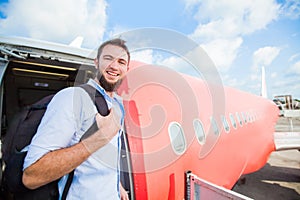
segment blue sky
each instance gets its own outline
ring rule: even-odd
[[[194,41],[205,50],[216,66],[218,70],[224,85],[230,86],[259,95],[260,91],[261,66],[265,66],[268,96],[271,100],[274,95],[289,94],[300,99],[300,0],[294,0],[166,0],[160,1],[156,0],[146,1],[133,0],[121,1],[113,0],[109,1],[101,0],[43,0],[28,0],[24,1],[12,0],[0,0],[0,35],[26,37],[68,44],[79,35],[84,38],[83,47],[94,48],[102,41],[119,34],[139,28],[153,27],[175,31]],[[175,65],[180,63],[171,55],[162,54],[152,49],[138,52],[132,57],[145,62],[150,62],[154,64]]]

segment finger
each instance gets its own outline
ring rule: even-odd
[[[98,127],[100,127],[101,123],[101,120],[102,116],[98,113],[97,112],[95,116],[96,122]]]
[[[98,116],[101,118],[109,117],[107,116],[112,115],[113,111],[113,108],[112,108],[108,110],[108,115],[102,116],[100,113],[96,113],[100,115]]]

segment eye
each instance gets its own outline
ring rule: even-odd
[[[122,59],[120,59],[119,62],[119,64],[123,65],[127,65],[127,61]]]
[[[107,60],[113,60],[113,57],[108,55],[106,55],[102,57],[104,58],[102,59]]]

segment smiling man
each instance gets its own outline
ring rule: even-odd
[[[49,105],[36,134],[31,143],[24,163],[23,184],[30,189],[35,189],[55,180],[60,179],[58,184],[59,190],[59,199],[61,199],[63,191],[67,181],[68,173],[74,170],[74,177],[66,198],[80,200],[89,199],[119,199],[126,200],[128,197],[126,192],[120,183],[120,171],[119,164],[121,144],[120,137],[122,133],[121,129],[124,119],[124,110],[121,99],[115,92],[127,72],[130,59],[130,54],[124,40],[118,39],[114,39],[105,42],[99,47],[97,57],[94,61],[97,71],[95,79],[90,79],[87,83],[100,92],[106,101],[109,112],[108,116],[104,117],[99,114],[96,107],[85,90],[79,87],[72,87],[64,89],[57,93],[52,100]],[[97,124],[98,130],[90,136],[82,140],[80,139],[84,134],[95,122]]]
[[[128,69],[129,55],[129,51],[119,46],[116,46],[112,44],[106,45],[105,46],[105,42],[98,50],[97,58],[95,60],[95,65],[98,70],[97,75],[95,81],[99,81],[98,84],[99,84],[109,93],[113,92],[121,83],[125,74]]]

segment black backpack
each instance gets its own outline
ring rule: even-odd
[[[16,200],[20,199],[25,200],[57,200],[59,195],[58,190],[58,180],[52,182],[34,190],[27,189],[22,183],[23,163],[27,152],[20,151],[25,147],[30,144],[31,140],[35,134],[49,103],[54,95],[50,95],[43,98],[37,102],[25,108],[20,112],[16,116],[12,123],[9,125],[7,133],[5,135],[2,146],[2,155],[5,166],[2,179],[2,189],[5,191],[10,193],[9,196]],[[78,86],[82,88],[89,94],[96,106],[99,113],[103,116],[108,115],[109,111],[104,97],[93,87],[87,84],[83,84]],[[66,199],[67,194],[73,179],[74,171],[72,171],[68,177],[67,183],[64,189],[62,199]],[[92,134],[97,130],[97,125],[95,122],[86,132],[82,137],[82,139],[87,137]]]

